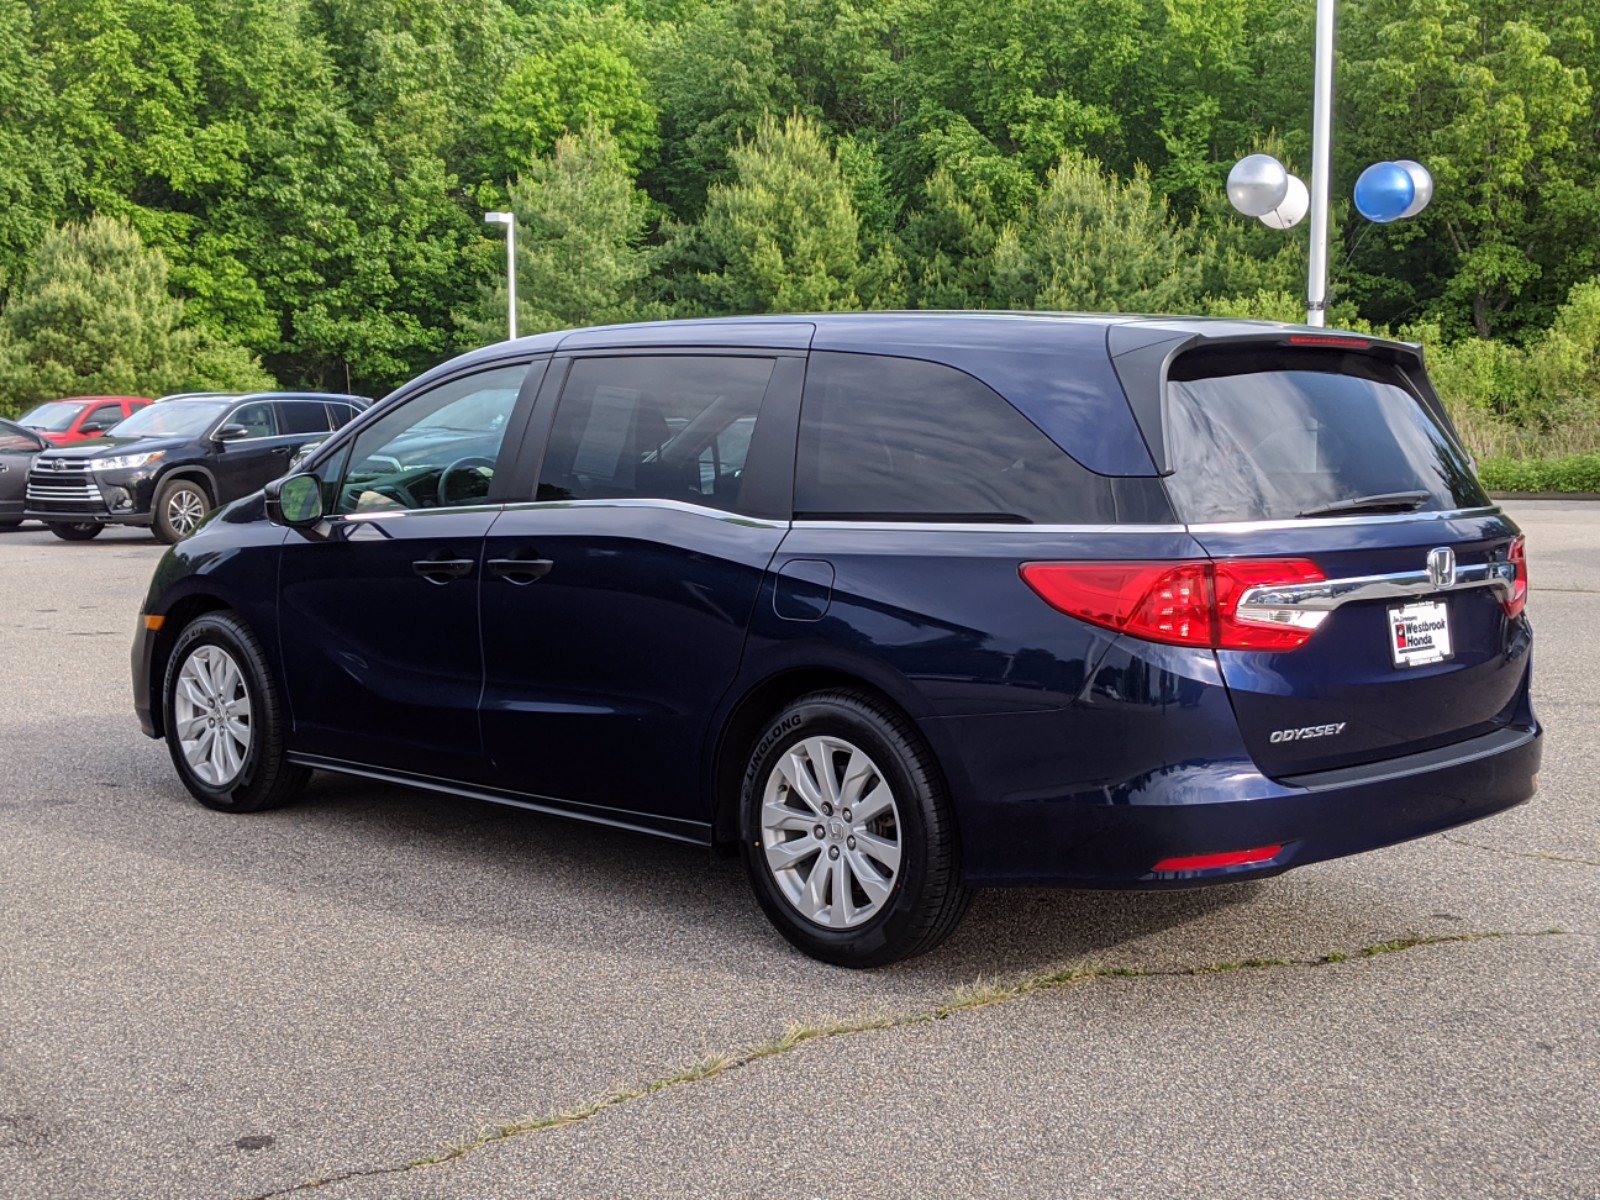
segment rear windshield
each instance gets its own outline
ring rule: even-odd
[[[1488,503],[1464,454],[1392,366],[1362,355],[1302,352],[1270,356],[1196,355],[1175,364],[1168,386],[1169,443],[1175,468],[1167,482],[1178,514],[1186,521],[1236,521],[1470,508]]]

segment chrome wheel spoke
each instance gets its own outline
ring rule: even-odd
[[[855,835],[856,848],[859,853],[882,865],[891,876],[898,871],[900,863],[900,848],[897,842],[892,842],[868,832],[858,831]]]
[[[795,831],[810,835],[818,821],[815,813],[803,812],[785,804],[766,804],[763,809],[763,829],[770,830]]]
[[[877,867],[858,850],[848,855],[854,877],[872,904],[878,904],[888,897],[892,889],[891,879],[880,872]]]
[[[820,852],[823,848],[821,842],[814,840],[808,836],[775,843],[767,842],[764,847],[767,862],[774,872],[793,869],[805,861],[808,856]]]
[[[842,806],[848,807],[856,804],[869,784],[878,778],[877,770],[871,759],[864,753],[852,748],[840,788],[839,800]]]
[[[829,925],[838,928],[848,927],[858,922],[859,914],[854,904],[848,854],[832,862],[833,874],[831,903],[829,913]]]
[[[802,900],[802,910],[809,918],[821,922],[828,903],[828,888],[832,873],[832,862],[824,855],[819,855],[814,864],[807,879]]]
[[[818,816],[822,813],[823,796],[810,772],[807,758],[799,750],[791,750],[781,759],[777,769],[781,773],[790,790],[812,809]]]
[[[839,799],[839,782],[835,771],[833,759],[833,747],[827,738],[810,738],[803,743],[804,753],[809,762],[820,789],[823,801],[837,806]]]
[[[859,825],[869,822],[891,809],[894,803],[893,795],[886,783],[881,782],[855,805],[853,811],[853,819]]]

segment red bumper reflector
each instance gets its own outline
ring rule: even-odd
[[[1264,862],[1275,858],[1283,849],[1281,843],[1252,849],[1212,854],[1166,858],[1157,862],[1152,869],[1156,872],[1174,872],[1200,870]]]

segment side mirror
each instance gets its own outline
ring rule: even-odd
[[[266,485],[264,496],[266,515],[272,523],[293,528],[303,528],[316,524],[324,515],[323,494],[320,480],[312,474],[295,474],[277,479]]]
[[[241,439],[250,436],[250,431],[248,427],[240,424],[226,424],[217,429],[213,437],[213,441],[222,442]]]

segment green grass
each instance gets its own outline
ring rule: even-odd
[[[1506,457],[1489,458],[1479,464],[1479,478],[1487,490],[1499,492],[1600,493],[1600,451],[1559,456],[1522,459]]]

